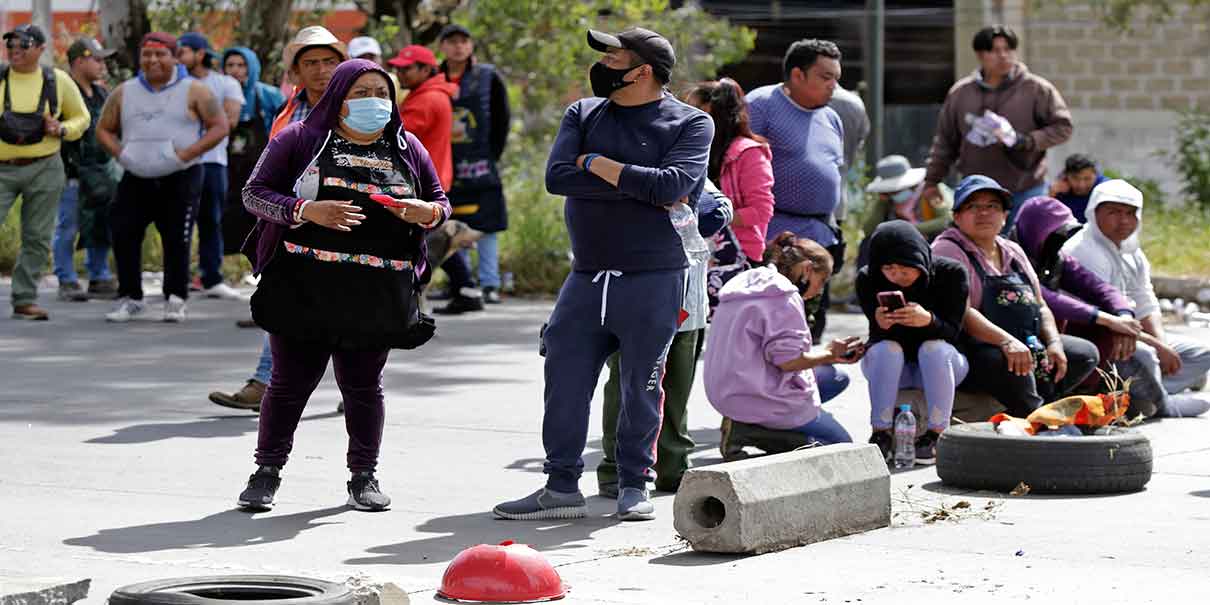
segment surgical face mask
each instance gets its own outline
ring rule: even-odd
[[[634,66],[622,69],[613,69],[599,62],[591,66],[589,75],[593,95],[598,97],[607,98],[615,91],[634,83],[633,81],[624,81],[624,76],[638,66]]]
[[[392,106],[390,100],[376,97],[363,98],[347,100],[348,115],[342,118],[343,124],[350,129],[361,134],[372,134],[384,128],[391,118]]]
[[[893,202],[897,204],[901,204],[908,201],[914,195],[914,190],[908,189],[891,194],[890,198]]]

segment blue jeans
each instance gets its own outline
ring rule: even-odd
[[[833,365],[821,365],[813,369],[816,382],[821,403],[825,403],[836,397],[848,387],[850,382],[848,375]]]
[[[209,288],[223,282],[221,270],[224,246],[222,228],[222,212],[228,189],[228,174],[226,166],[218,163],[204,163],[203,168],[204,172],[200,206],[196,222],[198,228],[199,240],[198,251],[202,288]]]
[[[270,381],[272,373],[272,357],[270,341],[270,335],[265,333],[263,346],[260,358],[252,379],[263,384],[268,385]]]
[[[74,254],[78,227],[79,183],[77,179],[69,179],[63,191],[60,201],[56,225],[52,242],[54,272],[61,284],[78,282],[78,278],[74,264]],[[90,280],[113,280],[108,262],[109,247],[86,248],[85,261]]]
[[[1015,224],[1015,219],[1019,209],[1027,200],[1033,197],[1042,196],[1046,195],[1048,191],[1046,184],[1042,183],[1031,188],[1013,193],[1012,198],[1012,206],[1002,232],[1006,236]]]
[[[791,430],[802,434],[821,445],[827,445],[839,443],[852,443],[852,437],[836,419],[829,413],[820,408],[819,416],[811,422]]]
[[[497,233],[484,233],[475,245],[478,252],[478,271],[479,287],[484,288],[491,288],[500,289],[501,281],[499,272],[498,241]],[[463,249],[458,252],[463,255],[469,265],[470,260],[469,250]]]

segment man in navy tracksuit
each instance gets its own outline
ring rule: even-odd
[[[589,30],[587,43],[605,56],[589,70],[594,97],[580,100],[567,109],[547,164],[546,185],[549,193],[566,196],[565,212],[575,263],[563,286],[543,338],[546,351],[544,436],[546,487],[522,499],[497,505],[493,511],[498,518],[522,520],[584,517],[586,502],[578,487],[587,435],[591,400],[605,361],[614,351],[621,351],[622,395],[617,427],[616,459],[619,469],[618,517],[624,520],[653,519],[655,510],[646,493],[662,414],[661,380],[667,349],[677,330],[685,285],[686,256],[667,207],[684,199],[696,201],[703,186],[714,124],[708,115],[677,100],[664,90],[676,59],[669,41],[653,31],[636,28],[614,35]]]

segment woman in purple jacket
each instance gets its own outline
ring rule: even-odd
[[[256,460],[258,468],[239,497],[239,506],[255,511],[271,508],[303,409],[331,360],[343,398],[349,442],[347,460],[352,477],[347,486],[349,505],[360,510],[383,510],[391,500],[381,492],[374,475],[385,421],[381,375],[390,349],[417,347],[433,335],[432,321],[418,312],[416,283],[425,272],[424,234],[447,219],[451,210],[426,149],[403,127],[388,74],[371,61],[352,60],[338,66],[324,95],[305,121],[289,125],[268,144],[243,191],[244,204],[259,220],[244,248],[262,280],[252,300],[253,319],[269,332],[274,371],[261,404]]]

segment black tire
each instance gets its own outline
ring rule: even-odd
[[[284,605],[354,605],[355,597],[348,587],[342,584],[300,577],[265,575],[231,575],[164,579],[140,583],[118,588],[109,597],[109,605],[252,605],[261,604]]]
[[[1008,492],[1022,482],[1029,486],[1031,493],[1086,494],[1131,492],[1143,489],[1152,476],[1152,452],[1148,438],[1135,429],[1115,429],[1112,434],[1077,437],[1018,437],[998,434],[989,421],[949,427],[941,436],[938,445],[937,473],[944,484],[960,487]]]

